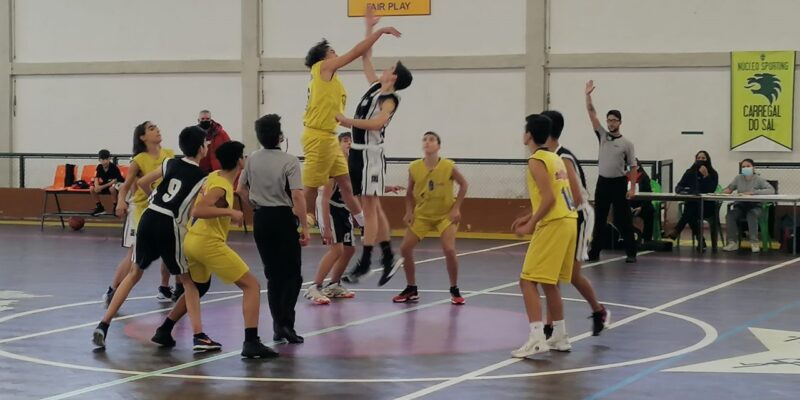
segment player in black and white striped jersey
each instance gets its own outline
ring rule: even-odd
[[[185,157],[181,159],[168,159],[162,164],[162,168],[152,172],[139,179],[137,183],[145,193],[149,192],[152,183],[163,177],[162,181],[150,195],[150,204],[142,215],[136,234],[136,243],[134,249],[134,262],[129,272],[117,289],[102,320],[93,333],[93,344],[98,347],[105,347],[105,340],[110,322],[151,263],[161,258],[171,274],[180,275],[187,296],[202,296],[207,287],[198,288],[191,280],[188,269],[188,263],[183,252],[183,241],[191,207],[206,178],[206,174],[199,168],[199,161],[207,154],[207,146],[204,131],[197,126],[184,128],[179,135],[179,145]]]
[[[562,158],[567,169],[573,198],[578,207],[578,238],[571,282],[590,305],[592,312],[593,327],[592,332],[596,337],[610,322],[610,313],[598,302],[596,294],[590,281],[581,273],[582,263],[588,259],[588,251],[594,224],[594,211],[588,200],[589,199],[584,172],[577,158],[570,150],[560,145],[559,141],[564,125],[564,119],[560,112],[552,110],[541,113],[551,119],[553,123],[548,147]],[[547,338],[552,332],[552,323],[548,314],[548,323],[544,328]]]
[[[346,279],[350,282],[357,282],[359,278],[370,272],[372,249],[377,242],[381,244],[383,273],[378,285],[386,284],[402,263],[402,259],[396,259],[390,245],[390,230],[386,216],[378,199],[386,190],[385,181],[386,163],[383,145],[386,128],[392,119],[400,103],[400,97],[395,92],[407,88],[411,83],[413,78],[410,72],[399,60],[394,66],[386,69],[379,78],[371,62],[371,49],[362,58],[365,76],[371,85],[358,104],[354,118],[347,118],[342,115],[336,117],[343,127],[352,128],[353,141],[348,161],[354,195],[359,196],[364,215],[363,252],[354,269]],[[378,22],[378,17],[369,17],[367,21],[367,37],[371,34],[373,27]]]

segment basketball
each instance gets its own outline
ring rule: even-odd
[[[84,218],[80,217],[70,217],[69,220],[69,226],[75,231],[81,230],[84,226],[85,222]]]

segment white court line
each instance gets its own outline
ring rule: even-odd
[[[106,388],[130,382],[189,368],[196,366],[231,357],[239,354],[241,350],[235,351],[176,366],[116,380],[88,387],[46,398],[45,400],[56,400],[68,398]],[[318,331],[301,334],[310,337],[350,327],[364,324],[370,322],[395,316],[445,303],[449,303],[451,299],[445,299],[440,301],[376,316],[338,326],[328,328]],[[516,281],[464,295],[465,298],[472,297],[485,293],[503,289],[517,285],[519,281]],[[530,242],[519,242],[511,244],[465,253],[463,254],[474,254],[528,243]],[[624,259],[624,256],[584,265],[583,269],[594,266]],[[642,255],[651,252],[643,252]]]
[[[473,378],[474,380],[505,379],[564,374],[610,369],[662,360],[690,353],[713,343],[719,335],[716,329],[708,323],[689,316],[664,311],[660,311],[656,313],[690,322],[699,327],[704,333],[704,337],[699,342],[687,347],[668,353],[645,358],[564,370],[555,370],[540,372],[505,375],[482,376]],[[291,378],[269,377],[248,377],[197,375],[173,374],[165,373],[157,376],[164,378],[221,381],[276,382],[301,383],[404,383],[413,382],[440,382],[455,378],[453,377],[395,378]],[[91,367],[58,362],[20,355],[0,350],[0,356],[21,361],[50,366],[70,369],[131,375],[143,374],[148,372]],[[649,308],[624,304],[603,302],[609,306],[647,311]],[[521,293],[503,293],[495,291],[487,294],[521,297]],[[564,300],[580,302],[585,302],[584,299],[565,298]],[[371,291],[390,291],[390,289],[361,289]],[[444,292],[449,293],[449,291],[425,290],[420,292]]]
[[[800,261],[800,257],[793,259],[725,282],[666,303],[648,310],[644,312],[636,314],[612,324],[608,329],[613,329],[663,310],[718,290],[727,287]],[[524,360],[525,359],[507,359],[477,370],[467,373],[455,378],[412,393],[395,399],[396,400],[410,400],[419,398],[466,381],[474,379],[481,375],[491,372]],[[570,340],[573,342],[585,339],[585,334]]]
[[[95,321],[57,329],[45,331],[4,339],[0,339],[0,344],[57,333],[93,326],[98,323]],[[103,303],[101,301],[91,301],[85,302],[62,305],[23,312],[0,318],[0,323],[13,319],[42,312],[78,306]],[[456,254],[457,257],[494,251],[530,243],[529,242],[518,242],[467,252]],[[121,317],[115,317],[112,321],[124,320],[142,316],[165,312],[169,312],[171,308],[160,309],[128,315]],[[210,303],[237,298],[242,296],[241,291],[237,291],[238,294],[221,298],[201,301],[201,304],[205,304]],[[416,262],[416,264],[423,264],[445,259],[445,257],[440,257],[421,260]],[[136,300],[150,298],[152,296],[140,296],[142,297],[129,298],[129,300]],[[313,283],[313,281],[302,282],[303,286]],[[382,271],[382,268],[375,268],[370,272]],[[268,290],[262,290],[261,293],[266,293]]]

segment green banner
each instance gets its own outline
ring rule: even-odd
[[[742,151],[793,151],[793,113],[795,62],[795,51],[769,51],[767,52],[733,52],[731,58],[731,150]]]

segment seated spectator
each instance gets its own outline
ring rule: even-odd
[[[99,194],[110,194],[114,200],[114,205],[111,210],[116,209],[117,190],[118,184],[125,182],[120,171],[116,164],[112,163],[110,159],[110,152],[105,149],[99,151],[98,155],[100,163],[97,167],[94,179],[93,186],[90,191],[91,198],[97,203],[92,215],[98,215],[106,211],[99,198]]]
[[[644,242],[652,241],[655,210],[650,200],[630,200],[629,202],[632,212],[633,217],[640,217],[643,221],[642,238]],[[651,183],[650,178],[641,166],[638,159],[636,159],[636,163],[640,166],[638,170],[639,174],[636,191],[637,193],[648,192],[652,192]]]
[[[748,226],[749,240],[751,244],[751,249],[754,253],[760,251],[760,243],[758,239],[758,221],[762,211],[760,203],[752,202],[734,202],[732,209],[727,215],[727,235],[728,244],[722,249],[726,251],[734,251],[738,250],[739,246],[737,239],[739,237],[738,220],[743,217],[746,217]],[[752,159],[744,159],[740,164],[740,174],[736,176],[732,182],[724,189],[724,193],[729,194],[735,192],[744,195],[765,195],[774,194],[775,190],[765,179],[755,173],[754,167],[754,163]]]
[[[713,168],[710,156],[706,151],[702,150],[695,155],[695,163],[689,168],[684,173],[676,187],[676,191],[680,193],[690,193],[695,194],[714,193],[719,183],[718,172]],[[672,231],[665,236],[672,239],[678,238],[687,224],[689,225],[693,235],[698,238],[698,246],[702,238],[702,233],[701,226],[698,226],[699,222],[699,202],[685,202],[682,215]],[[703,206],[704,219],[708,219],[714,216],[716,210],[716,202],[710,201],[706,201]]]

